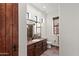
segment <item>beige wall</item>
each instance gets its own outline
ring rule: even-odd
[[[70,56],[74,55],[78,55],[79,57],[79,4],[60,4],[60,10],[59,8],[60,14],[60,55]]]
[[[26,56],[27,54],[27,44],[26,46],[27,42],[27,35],[26,22],[26,12],[25,14],[26,10],[26,4],[24,3],[20,3],[18,9],[19,7],[19,55],[22,56]]]

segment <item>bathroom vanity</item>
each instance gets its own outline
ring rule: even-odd
[[[38,16],[34,16],[35,19],[31,19],[29,17],[26,19],[27,20],[27,54],[28,56],[40,56],[44,51],[47,50],[47,39],[42,38],[43,36],[41,35],[42,34],[42,31],[41,28],[43,27],[41,26],[43,24],[43,19],[42,18],[39,19]],[[29,13],[28,13],[28,16],[29,16]],[[40,20],[40,21],[39,21]]]
[[[27,55],[30,56],[40,56],[43,52],[47,50],[47,39],[34,39],[32,40],[27,42]]]

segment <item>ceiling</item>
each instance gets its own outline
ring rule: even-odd
[[[53,11],[58,11],[58,4],[56,3],[29,3],[34,6],[40,10],[48,14],[49,13],[53,13]]]

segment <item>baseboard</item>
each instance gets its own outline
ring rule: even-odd
[[[59,48],[59,46],[53,45],[50,46],[53,47]]]

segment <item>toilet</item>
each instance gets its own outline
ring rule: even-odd
[[[52,43],[52,42],[47,41],[47,48],[51,48],[52,46],[51,47]]]

